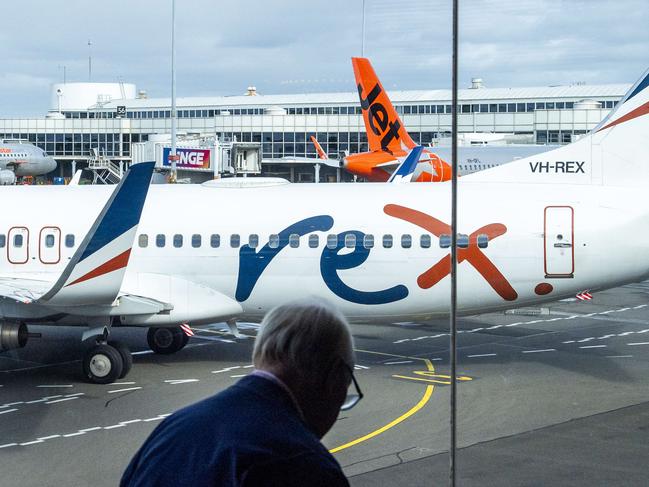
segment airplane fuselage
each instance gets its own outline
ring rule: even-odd
[[[222,312],[207,301],[189,311],[180,302],[206,287],[240,303],[243,319],[257,319],[276,304],[301,296],[318,295],[333,301],[352,321],[423,319],[449,313],[450,184],[432,185],[356,184],[337,185],[309,184],[234,189],[197,186],[151,186],[122,288],[131,295],[151,296],[151,278],[159,286],[173,288],[174,309],[163,315],[155,315],[131,323],[144,325],[210,322],[222,318]],[[574,185],[496,184],[463,181],[459,182],[458,301],[460,313],[473,314],[563,298],[582,290],[605,288],[643,279],[649,274],[649,215],[645,209],[642,189]],[[0,256],[0,275],[54,280],[60,274],[111,192],[111,187],[9,187],[0,192],[0,205],[18,205],[22,210],[20,216],[7,212],[0,215],[0,235],[7,236]],[[14,304],[1,300],[0,313],[7,320],[53,314],[42,306]],[[174,278],[177,284],[155,281],[161,276]],[[76,236],[74,246],[66,247],[67,234]],[[17,247],[15,237],[23,234],[23,246]],[[603,233],[602,222],[610,222]]]

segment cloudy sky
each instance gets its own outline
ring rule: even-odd
[[[261,94],[353,91],[354,83],[349,57],[361,55],[362,0],[176,0],[177,95],[181,96],[242,94],[248,85],[255,85]],[[460,0],[460,86],[468,86],[472,77],[481,77],[488,87],[539,86],[584,82],[591,84],[634,82],[649,65],[649,30],[645,22],[649,15],[647,0]],[[133,82],[152,97],[170,96],[170,29],[172,0],[23,0],[3,5],[0,39],[4,64],[0,74],[0,117],[43,115],[49,107],[49,84],[63,80],[64,65],[68,81],[88,81],[88,40],[92,41],[92,81]],[[451,0],[365,0],[365,55],[371,59],[385,86],[394,89],[450,88]]]

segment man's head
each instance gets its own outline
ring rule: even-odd
[[[300,406],[308,424],[320,438],[329,430],[335,421],[346,394],[351,379],[350,370],[354,365],[352,337],[347,322],[342,314],[326,301],[313,298],[291,302],[274,308],[264,317],[253,351],[253,362],[256,368],[273,373],[290,388]]]

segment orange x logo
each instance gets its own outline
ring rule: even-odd
[[[457,254],[458,264],[467,260],[500,296],[507,301],[517,300],[517,293],[502,274],[477,245],[477,235],[485,235],[491,240],[506,233],[507,229],[505,225],[498,223],[491,223],[480,228],[469,235],[469,243],[467,248],[457,248]],[[425,213],[395,204],[389,204],[384,207],[384,211],[387,215],[407,221],[424,229],[438,237],[451,234],[451,227],[443,222]],[[451,267],[451,258],[450,254],[443,258],[419,276],[417,280],[418,285],[423,289],[431,288],[450,273]]]

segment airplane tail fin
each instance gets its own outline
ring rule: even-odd
[[[401,163],[387,181],[391,183],[404,183],[412,181],[414,173],[419,161],[423,148],[422,146],[416,146]]]
[[[313,143],[319,158],[324,160],[328,160],[329,158],[325,151],[323,149],[314,136],[310,136],[310,138],[312,142]]]
[[[551,151],[521,159],[490,169],[465,176],[466,180],[483,181],[506,181],[558,184],[586,184],[631,187],[647,187],[649,183],[649,164],[645,161],[649,149],[649,69],[632,87],[616,106],[591,132],[574,142]]]
[[[111,304],[118,295],[126,269],[153,172],[154,162],[133,164],[114,191],[61,275],[52,288],[38,300],[41,304],[53,306],[69,305],[96,305]]]
[[[412,150],[416,145],[409,135],[376,74],[369,60],[365,58],[352,58],[352,63],[362,110],[370,151],[378,151],[382,150],[391,152]]]

